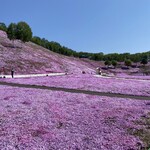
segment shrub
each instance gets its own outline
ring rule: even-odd
[[[147,58],[143,58],[141,61],[141,64],[146,65],[148,62]]]
[[[107,60],[106,60],[104,64],[108,66],[111,65],[111,61]]]
[[[111,62],[114,67],[118,66],[117,65],[117,61],[113,60],[111,61],[113,62]]]
[[[131,66],[132,65],[132,61],[130,59],[126,59],[125,62],[124,62],[126,66]]]

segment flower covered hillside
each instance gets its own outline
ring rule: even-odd
[[[28,42],[24,43],[19,40],[10,41],[7,37],[7,34],[3,31],[0,30],[0,61],[1,59],[0,67],[5,67],[5,70],[6,74],[10,74],[10,70],[12,66],[14,67],[16,74],[29,74],[57,72],[79,73],[83,71],[83,69],[86,73],[90,73],[95,71],[95,69],[99,64],[98,62],[89,60],[86,61],[78,58],[73,57],[69,57],[55,53],[49,50],[35,44],[31,42]]]

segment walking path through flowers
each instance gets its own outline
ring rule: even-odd
[[[43,86],[39,85],[31,85],[27,84],[13,83],[4,82],[0,82],[0,85],[4,85],[16,87],[30,88],[37,89],[42,89],[56,91],[61,91],[73,93],[80,93],[92,95],[103,96],[112,97],[127,98],[133,99],[146,100],[150,100],[150,97],[148,96],[141,96],[126,94],[115,93],[103,92],[94,91],[86,90],[72,89],[68,88],[56,87]]]

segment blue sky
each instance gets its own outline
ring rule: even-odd
[[[150,0],[23,0],[0,0],[1,7],[0,10],[0,22],[4,22],[7,26],[12,22],[16,23],[20,21],[24,21],[28,23],[32,29],[33,35],[48,39],[50,41],[54,41],[58,42],[62,45],[77,51],[91,52],[96,53],[96,52],[111,53],[122,53],[126,52],[133,53],[148,51],[150,50]]]

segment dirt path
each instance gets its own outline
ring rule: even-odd
[[[15,87],[30,88],[48,90],[57,91],[61,91],[73,93],[79,93],[92,95],[103,96],[112,97],[123,98],[127,98],[141,100],[150,100],[150,97],[148,96],[144,96],[132,95],[126,94],[112,93],[106,92],[108,93],[103,92],[93,91],[88,90],[72,89],[67,88],[55,87],[44,86],[36,85],[21,84],[17,83],[16,83],[0,82],[0,85],[3,85]]]

